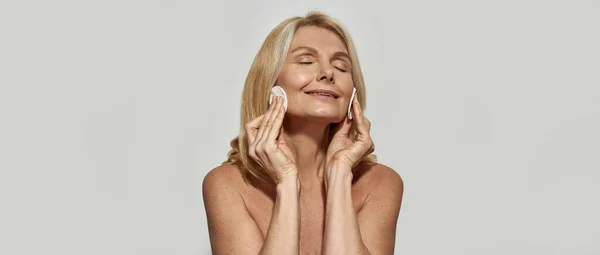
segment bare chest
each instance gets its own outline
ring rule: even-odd
[[[323,189],[313,189],[309,190],[303,190],[300,195],[300,244],[300,254],[320,254],[323,237],[325,223],[326,195]],[[255,221],[264,237],[266,237],[272,216],[275,199],[275,194],[268,194],[256,189],[248,189],[244,195],[244,199],[249,212]],[[352,198],[356,214],[363,205],[365,195],[360,189],[352,187]]]

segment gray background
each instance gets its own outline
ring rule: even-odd
[[[600,254],[600,88],[600,1],[380,1],[306,2],[302,3],[231,1],[63,1],[1,1],[0,6],[0,205],[0,254],[209,254],[210,248],[200,185],[206,173],[225,159],[229,141],[237,134],[242,86],[253,57],[269,31],[286,18],[319,9],[341,20],[354,37],[365,74],[368,96],[367,116],[373,123],[372,134],[380,161],[398,171],[405,180],[405,193],[397,231],[396,254]]]

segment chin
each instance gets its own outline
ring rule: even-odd
[[[343,121],[345,116],[342,116],[338,113],[324,112],[312,111],[314,112],[310,112],[303,114],[303,118],[304,117],[311,120],[312,121],[327,123],[327,124],[336,123]]]

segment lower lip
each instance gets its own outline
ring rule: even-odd
[[[306,94],[312,96],[319,98],[320,99],[331,100],[335,100],[335,98],[334,97],[326,96],[316,94],[312,94],[308,93]]]

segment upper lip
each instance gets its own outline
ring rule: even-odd
[[[323,90],[320,89],[316,90],[312,90],[304,92],[306,93],[322,93],[331,95],[335,98],[338,98],[339,96],[338,94],[330,90]]]

